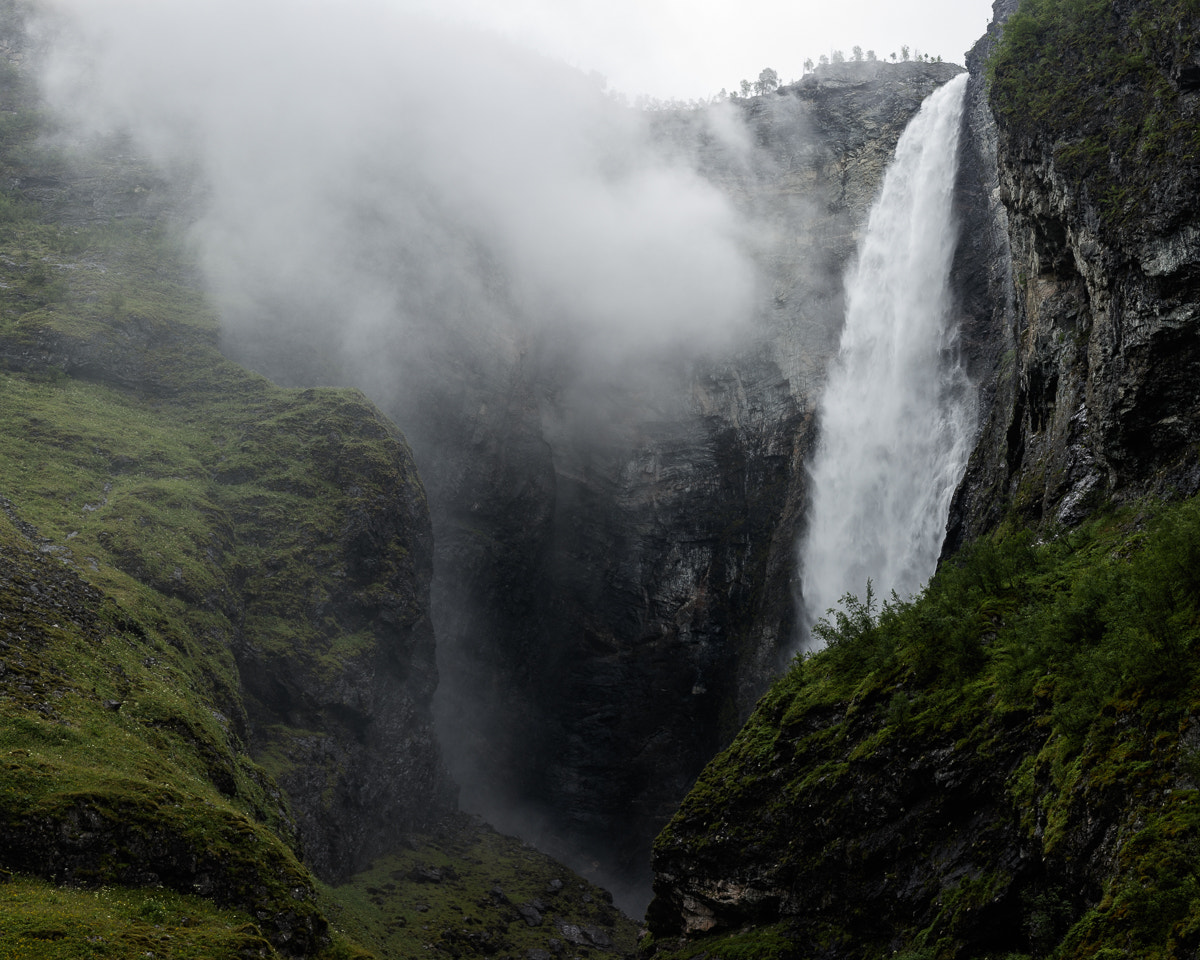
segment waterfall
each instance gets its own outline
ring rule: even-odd
[[[878,596],[894,590],[903,598],[917,591],[934,571],[942,543],[951,497],[965,467],[976,416],[973,393],[955,353],[956,331],[949,327],[949,274],[957,237],[952,202],[966,74],[960,75],[930,96],[901,138],[859,249],[857,263],[846,276],[846,319],[838,356],[831,369],[819,412],[821,437],[811,468],[813,494],[809,530],[800,558],[805,609],[802,621],[807,640],[808,628],[848,592],[863,596],[869,578]]]

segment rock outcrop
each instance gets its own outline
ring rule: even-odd
[[[1190,495],[1200,487],[1195,448],[1200,420],[1192,385],[1200,368],[1200,248],[1197,244],[1197,125],[1200,120],[1200,96],[1188,79],[1195,64],[1194,14],[1118,4],[1110,11],[1092,12],[1073,27],[1053,26],[995,63],[990,107],[983,81],[990,44],[984,42],[972,55],[975,115],[997,114],[994,131],[981,121],[972,132],[982,158],[995,142],[994,216],[969,213],[983,242],[972,252],[977,306],[968,311],[985,332],[977,355],[987,384],[986,422],[952,511],[946,552],[1012,515],[1053,529],[1074,526],[1101,505],[1148,495]],[[998,16],[1011,14],[1016,4],[996,3]]]

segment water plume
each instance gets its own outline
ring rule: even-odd
[[[870,579],[877,594],[911,595],[934,572],[951,500],[969,454],[975,416],[973,395],[955,352],[956,332],[949,323],[951,263],[958,236],[952,203],[966,74],[956,77],[929,98],[901,138],[878,201],[872,211],[857,262],[846,276],[846,324],[820,407],[821,442],[811,468],[813,491],[810,530],[800,553],[806,626],[810,626],[849,593],[861,593]]]

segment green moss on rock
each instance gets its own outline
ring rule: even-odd
[[[615,907],[609,894],[523,842],[500,834],[464,815],[444,821],[435,833],[409,836],[397,851],[381,858],[347,884],[330,890],[326,910],[334,925],[385,956],[406,957],[430,956],[532,958],[557,956],[632,957],[639,927]]]
[[[990,100],[1005,136],[1028,145],[1021,151],[1029,161],[1041,154],[1052,158],[1056,166],[1099,212],[1110,231],[1167,232],[1190,218],[1196,189],[1196,162],[1200,155],[1200,120],[1194,102],[1197,38],[1200,34],[1200,5],[1194,0],[1143,0],[1135,5],[1103,0],[1022,0],[1019,9],[1008,19],[988,67],[991,84]]]
[[[1191,867],[1200,838],[1194,648],[1200,636],[1200,500],[1171,506],[1141,507],[1099,519],[1074,534],[1040,544],[1012,529],[986,539],[943,568],[917,600],[879,605],[854,601],[826,632],[829,648],[797,664],[766,696],[733,745],[711,763],[655,845],[656,897],[648,915],[656,949],[667,956],[724,956],[726,938],[767,927],[789,944],[778,956],[848,955],[883,958],[905,950],[933,958],[1029,956],[1094,957],[1111,948],[1136,956],[1186,956],[1198,946],[1200,898]]]

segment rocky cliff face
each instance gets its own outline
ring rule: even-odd
[[[974,266],[981,309],[970,311],[990,332],[982,359],[991,401],[983,431],[952,513],[947,549],[993,527],[1009,513],[1051,528],[1074,525],[1102,504],[1148,495],[1190,495],[1200,484],[1195,455],[1198,410],[1190,387],[1197,372],[1198,251],[1195,162],[1200,100],[1195,84],[1194,12],[1184,4],[1116,4],[1111,10],[1093,11],[1070,27],[1040,25],[1023,12],[1013,20],[1018,42],[995,64],[990,106],[984,103],[983,77],[989,44],[973,53],[975,114],[996,113],[995,132],[980,123],[974,139],[986,153],[995,142],[993,216],[981,207],[969,214],[982,239]],[[1016,5],[998,2],[997,14],[1009,15]]]
[[[754,221],[768,285],[752,336],[758,344],[698,362],[660,356],[635,357],[619,375],[596,375],[551,342],[527,341],[481,358],[468,342],[423,379],[423,393],[394,415],[409,428],[431,499],[438,553],[435,610],[442,668],[441,725],[467,805],[528,834],[575,863],[594,864],[636,906],[643,895],[649,841],[711,752],[729,739],[793,642],[795,550],[807,498],[804,462],[813,439],[812,407],[840,330],[843,271],[898,137],[927,94],[961,69],[939,64],[859,64],[827,69],[778,94],[733,105],[755,143],[748,160],[722,145],[707,116],[666,114],[658,118],[658,136],[724,188]]]

